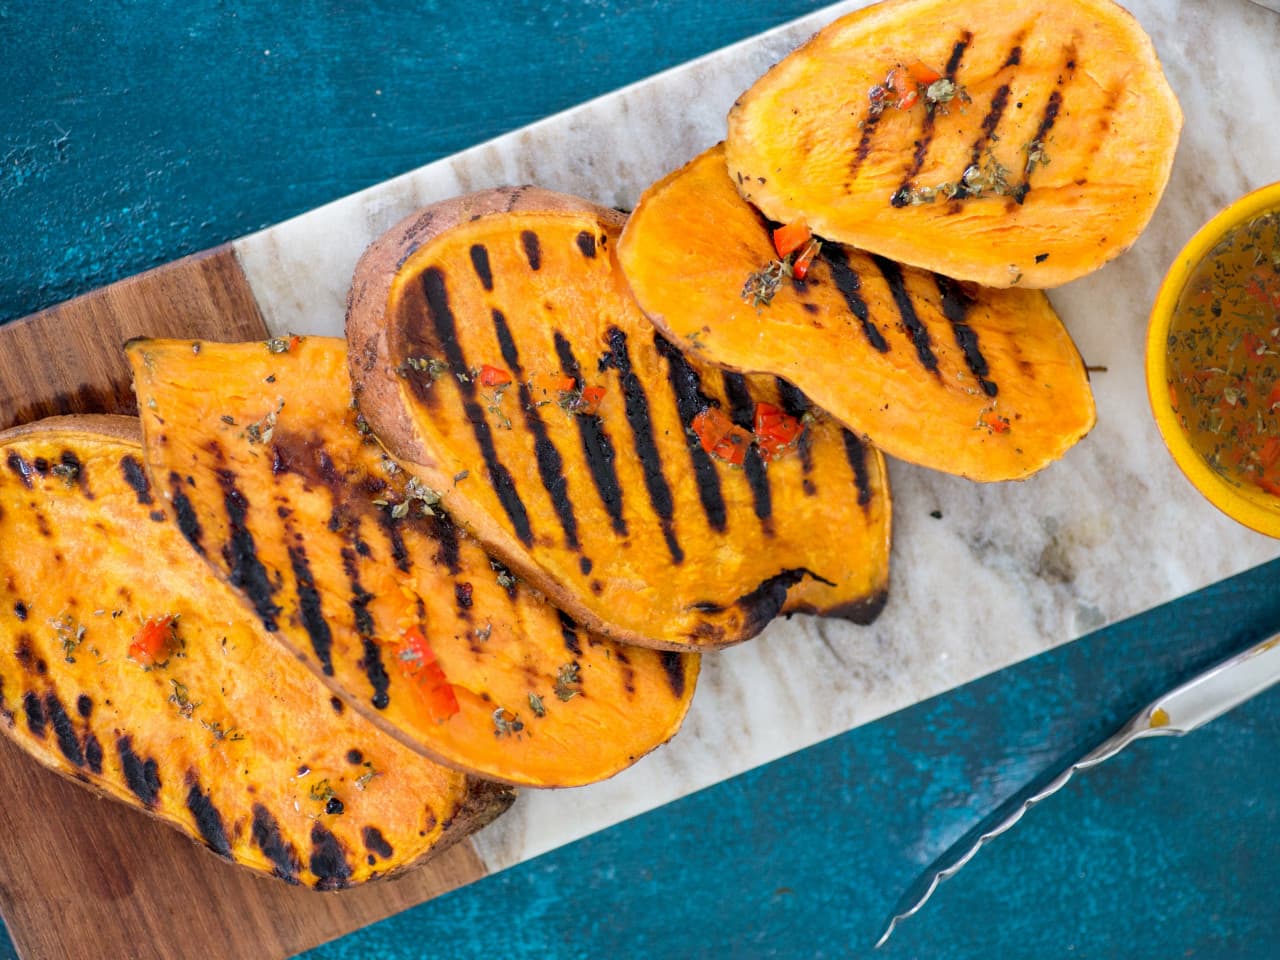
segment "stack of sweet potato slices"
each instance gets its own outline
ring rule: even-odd
[[[692,700],[701,652],[754,638],[775,616],[808,613],[870,623],[887,601],[891,508],[884,452],[976,480],[1024,479],[1063,455],[1095,422],[1085,365],[1041,288],[1081,276],[1122,252],[1146,225],[1168,176],[1181,118],[1146,35],[1110,0],[1057,0],[1022,21],[1000,0],[892,0],[839,20],[766,74],[732,109],[727,140],[650,187],[632,216],[533,187],[492,190],[437,204],[406,219],[369,248],[352,279],[346,341],[298,336],[244,344],[140,339],[126,345],[142,419],[84,417],[44,421],[0,435],[0,728],[47,766],[160,817],[228,859],[291,881],[329,890],[402,870],[493,818],[512,802],[511,786],[570,787],[612,776],[675,734]]]

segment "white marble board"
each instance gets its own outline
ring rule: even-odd
[[[492,872],[911,704],[1279,555],[1280,544],[1235,525],[1202,500],[1175,469],[1150,418],[1141,364],[1146,315],[1164,270],[1196,228],[1232,198],[1280,177],[1280,136],[1269,101],[1280,84],[1280,17],[1243,0],[1131,0],[1128,6],[1152,36],[1187,118],[1170,185],[1150,227],[1132,250],[1096,274],[1050,294],[1088,364],[1106,368],[1094,376],[1098,426],[1061,461],[1027,482],[981,485],[899,463],[889,465],[895,506],[890,602],[870,628],[800,616],[775,623],[756,641],[704,658],[703,676],[688,722],[674,741],[609,782],[571,791],[524,793],[511,813],[476,837],[476,847]],[[835,16],[866,4],[848,1],[237,241],[235,248],[271,331],[341,335],[348,279],[360,253],[378,234],[421,205],[479,188],[533,182],[612,206],[632,207],[643,188],[723,137],[725,115],[736,96],[773,63]]]

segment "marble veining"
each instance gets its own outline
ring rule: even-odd
[[[801,617],[773,624],[759,640],[704,659],[703,679],[686,726],[673,742],[607,783],[571,791],[525,792],[511,813],[475,838],[489,869],[503,868],[1116,621],[1280,554],[1280,544],[1235,525],[1202,500],[1171,464],[1149,414],[1141,365],[1146,315],[1162,274],[1190,233],[1234,196],[1280,177],[1280,133],[1269,120],[1273,91],[1280,87],[1280,18],[1243,0],[1132,0],[1128,5],[1152,36],[1187,117],[1171,183],[1149,229],[1130,252],[1109,266],[1050,295],[1094,373],[1099,425],[1060,462],[1026,482],[982,486],[894,461],[890,467],[896,509],[890,604],[871,628]],[[631,207],[645,186],[720,139],[730,104],[761,72],[826,22],[862,3],[843,3],[241,240],[235,247],[272,331],[340,335],[349,275],[363,248],[398,219],[423,204],[487,186],[533,182],[612,206]]]

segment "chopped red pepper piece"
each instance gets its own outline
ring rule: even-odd
[[[1280,405],[1280,383],[1277,383],[1272,389],[1268,395],[1266,402],[1268,409],[1274,409],[1278,403]]]
[[[925,64],[917,59],[906,68],[909,75],[916,84],[927,87],[938,80],[943,79],[943,74]]]
[[[1274,478],[1262,477],[1254,479],[1254,483],[1260,488],[1271,495],[1280,496],[1280,481]]]
[[[290,337],[288,344],[288,350],[293,351],[300,345],[302,338],[296,334]]]
[[[460,711],[454,688],[448,681],[421,628],[415,625],[404,632],[398,659],[402,670],[409,679],[415,681],[433,720],[441,723]]]
[[[752,440],[752,434],[744,429],[735,425],[723,411],[716,407],[708,407],[694,417],[691,426],[701,445],[706,452],[735,465],[741,465]]]
[[[128,657],[143,666],[151,666],[166,661],[171,652],[170,648],[173,638],[173,625],[176,619],[172,614],[161,618],[149,618],[143,625],[128,648]]]
[[[595,415],[598,411],[599,405],[605,394],[605,387],[597,385],[583,387],[579,401],[576,407],[576,412],[591,416]]]
[[[478,378],[480,385],[487,387],[494,387],[508,384],[512,382],[512,375],[506,370],[486,364],[481,367]]]
[[[771,461],[797,440],[803,434],[805,427],[798,419],[786,413],[775,405],[761,402],[756,405],[754,419],[754,429],[757,446],[761,456],[766,462]]]
[[[779,258],[785,258],[811,240],[812,233],[803,217],[776,229],[773,233],[773,244]]]
[[[982,415],[982,422],[995,433],[1001,434],[1010,430],[1010,424],[1008,419],[1001,416],[992,411],[988,411]]]
[[[797,279],[804,280],[821,247],[821,242],[813,238],[793,263],[792,268],[793,276]]]

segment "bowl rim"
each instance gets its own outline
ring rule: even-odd
[[[1280,498],[1275,498],[1275,508],[1265,506],[1213,471],[1192,445],[1173,410],[1169,395],[1167,337],[1174,309],[1191,273],[1227,232],[1264,213],[1280,209],[1280,185],[1280,180],[1256,189],[1233,201],[1200,228],[1182,248],[1164,276],[1149,315],[1146,343],[1145,369],[1149,404],[1164,443],[1182,473],[1210,503],[1232,519],[1260,533],[1280,538]],[[1268,496],[1262,491],[1258,491],[1259,498]]]

